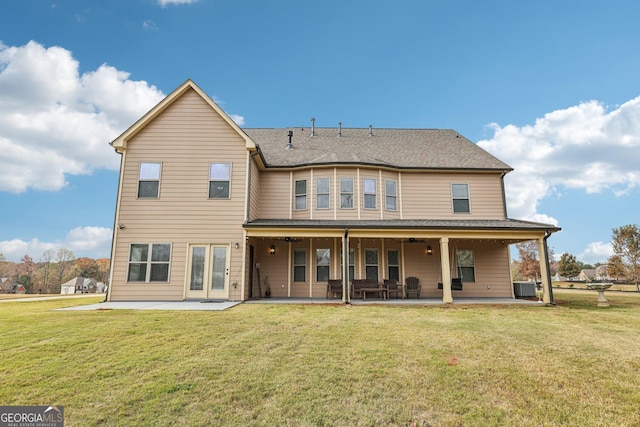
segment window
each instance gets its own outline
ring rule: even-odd
[[[131,244],[130,251],[127,282],[168,282],[169,276],[169,268],[171,248],[171,244]]]
[[[353,178],[340,178],[340,194],[341,202],[340,207],[348,209],[354,207],[353,202],[354,189],[353,182]]]
[[[376,209],[376,179],[364,179],[364,209]]]
[[[397,185],[396,181],[389,180],[385,180],[385,205],[387,210],[396,211],[397,209]]]
[[[373,280],[378,281],[378,249],[365,249],[365,278],[368,280]]]
[[[330,178],[318,178],[316,182],[316,198],[317,196],[316,205],[317,209],[330,209]]]
[[[141,163],[139,173],[138,198],[159,198],[159,189],[161,169],[161,163]]]
[[[389,249],[387,252],[387,261],[388,275],[388,279],[400,281],[399,253],[399,250],[395,249]]]
[[[304,282],[306,279],[306,249],[294,249],[294,255],[293,260],[294,266],[293,278],[294,282]]]
[[[295,210],[306,210],[307,192],[307,180],[295,180]]]
[[[316,249],[316,282],[328,282],[330,273],[330,249]]]
[[[226,199],[230,198],[230,180],[231,164],[227,163],[210,163],[209,190],[209,198],[219,198]]]
[[[459,277],[462,278],[462,282],[475,282],[475,270],[474,255],[472,250],[456,250],[456,257]]]
[[[470,213],[469,193],[469,189],[468,184],[452,184],[453,209],[454,213]]]

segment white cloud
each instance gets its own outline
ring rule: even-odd
[[[245,124],[245,120],[243,116],[234,114],[230,114],[229,116],[238,126],[242,126]]]
[[[162,7],[166,7],[170,5],[174,5],[191,4],[195,3],[200,0],[158,0],[158,4]]]
[[[2,253],[7,261],[18,262],[25,254],[31,256],[35,261],[39,261],[46,250],[51,249],[57,250],[61,248],[65,248],[73,251],[76,257],[109,258],[110,254],[112,235],[112,230],[109,228],[90,226],[73,228],[67,235],[64,242],[43,242],[36,238],[26,241],[19,239],[0,241],[0,253]]]
[[[145,20],[142,25],[143,29],[148,31],[153,30],[157,30],[158,28],[156,22],[152,20],[148,19],[149,20]]]
[[[606,243],[599,241],[595,242],[589,243],[583,252],[577,256],[577,259],[589,264],[594,264],[598,262],[605,263],[609,257],[613,255],[613,251],[611,243]]]
[[[163,98],[163,93],[143,81],[129,81],[129,74],[103,64],[96,70],[79,75],[79,63],[68,50],[60,47],[47,48],[31,40],[26,46],[10,47],[0,43],[0,150],[0,190],[19,193],[31,188],[41,190],[58,190],[66,185],[65,175],[88,174],[99,168],[118,169],[120,159],[107,144]]]
[[[552,112],[536,120],[535,124],[520,127],[512,125],[502,127],[494,123],[488,126],[495,133],[491,139],[479,141],[478,145],[516,169],[505,177],[509,216],[556,224],[556,220],[538,212],[538,203],[544,198],[554,194],[560,195],[565,189],[576,189],[589,193],[612,192],[618,196],[630,193],[640,186],[640,164],[637,160],[640,156],[640,96],[609,111],[601,104],[595,101],[585,102],[569,108]]]

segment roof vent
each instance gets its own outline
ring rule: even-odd
[[[339,122],[338,125],[339,125],[338,130],[338,137],[342,137],[342,122]]]
[[[294,148],[292,144],[292,139],[293,133],[290,129],[290,131],[288,131],[288,136],[289,140],[286,149],[289,150]]]
[[[311,128],[311,137],[315,137],[316,136],[315,131],[315,117],[312,117],[311,120],[312,127]]]
[[[373,136],[372,125],[369,125],[369,132],[368,136],[371,137]]]

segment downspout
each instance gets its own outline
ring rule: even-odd
[[[117,216],[119,212],[120,199],[122,178],[123,170],[123,153],[119,152],[116,149],[115,152],[120,155],[120,163],[118,185],[118,190],[116,198],[116,208],[114,214],[114,220],[112,232],[112,239],[110,255],[109,274],[109,278],[106,289],[105,298],[102,302],[108,302],[111,291],[113,274],[113,266],[116,236],[116,231],[118,227],[118,220]]]
[[[552,281],[550,272],[549,253],[547,239],[553,234],[547,230],[543,239],[545,261],[547,269],[547,278],[549,285],[549,290],[550,304],[554,306],[556,305],[554,299],[552,287]]]
[[[345,228],[343,240],[343,251],[342,249],[343,259],[342,261],[343,265],[343,270],[342,274],[343,278],[342,283],[343,289],[342,296],[343,294],[342,302],[346,304],[350,304],[350,292],[349,281],[349,246],[348,239],[349,229]]]

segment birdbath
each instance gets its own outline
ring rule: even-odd
[[[588,289],[595,290],[598,292],[598,302],[597,306],[602,307],[607,307],[610,305],[604,295],[604,291],[608,289],[612,286],[612,283],[589,283],[586,285]]]

